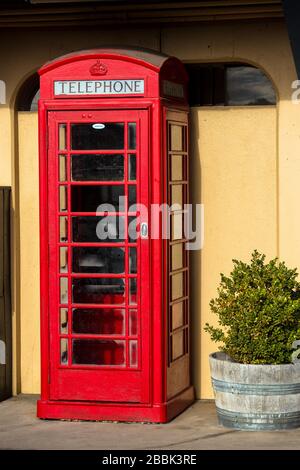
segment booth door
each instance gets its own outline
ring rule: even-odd
[[[50,398],[57,400],[79,400],[133,402],[146,403],[149,399],[149,246],[146,220],[140,218],[138,204],[148,205],[148,115],[146,110],[98,111],[49,112],[48,119],[49,136],[48,148],[49,287],[50,365]],[[138,236],[140,226],[143,236]]]

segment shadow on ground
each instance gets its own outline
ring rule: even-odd
[[[21,395],[0,403],[0,449],[84,449],[88,450],[105,449],[113,450],[118,449],[172,450],[231,449],[300,449],[300,428],[296,430],[269,432],[244,432],[226,429],[218,425],[213,402],[199,401],[171,422],[167,424],[152,424],[93,422],[49,421],[36,419],[36,404],[37,396]]]

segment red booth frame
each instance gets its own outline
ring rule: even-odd
[[[150,204],[161,204],[166,202],[167,167],[166,150],[167,135],[166,124],[167,110],[188,112],[186,90],[184,99],[162,97],[159,88],[164,76],[169,77],[170,71],[179,69],[186,86],[187,77],[182,63],[175,58],[165,58],[159,66],[136,57],[126,55],[126,51],[104,51],[100,49],[69,55],[45,65],[40,71],[40,76],[46,75],[50,77],[43,89],[43,77],[41,81],[41,99],[39,103],[40,202],[40,247],[41,337],[41,397],[37,405],[37,414],[39,418],[56,419],[106,420],[131,421],[167,422],[181,412],[194,401],[194,390],[191,385],[167,401],[167,376],[166,372],[168,360],[167,320],[165,310],[164,298],[167,287],[166,281],[167,273],[166,240],[149,240],[150,257],[149,270],[150,286],[148,291],[151,316],[149,338],[150,354],[150,403],[116,403],[92,401],[88,402],[74,401],[57,401],[49,399],[50,365],[51,360],[49,348],[49,286],[48,281],[49,263],[48,240],[48,185],[47,162],[48,148],[47,137],[48,133],[47,118],[48,111],[74,111],[113,110],[147,110],[149,114],[149,138],[150,172],[149,181],[151,188]],[[80,66],[82,60],[99,60],[122,60],[126,70],[126,63],[141,65],[147,70],[155,72],[157,78],[158,94],[153,93],[154,85],[150,91],[149,79],[145,79],[145,87],[149,96],[129,98],[125,96],[109,97],[84,97],[55,99],[49,92],[56,70],[70,63],[74,65],[74,74],[81,73]],[[162,67],[166,62],[168,66],[162,71]],[[158,137],[157,129],[162,130]],[[125,70],[123,78],[127,78]],[[81,74],[81,80],[86,78]]]

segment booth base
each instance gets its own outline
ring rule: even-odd
[[[59,401],[49,401],[39,400],[37,403],[37,416],[42,419],[88,420],[95,421],[143,422],[164,423],[169,421],[179,414],[194,402],[194,387],[190,387],[166,403],[162,404],[153,405],[117,403],[81,402]]]

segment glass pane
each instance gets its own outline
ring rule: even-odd
[[[66,136],[67,132],[67,128],[66,124],[60,124],[59,127],[59,150],[66,150],[67,148],[67,140]]]
[[[172,360],[174,360],[180,357],[184,354],[184,336],[183,331],[181,331],[174,333],[172,336]]]
[[[136,123],[128,123],[128,148],[131,150],[135,150],[136,148]]]
[[[135,181],[136,179],[136,155],[132,155],[134,154],[128,156],[128,180],[131,181]]]
[[[137,279],[135,278],[130,278],[129,281],[129,304],[136,304],[137,302]]]
[[[137,201],[136,196],[136,185],[129,185],[128,188],[128,203],[129,211],[131,206],[136,204]]]
[[[171,270],[173,271],[178,269],[183,268],[183,244],[179,243],[181,244],[172,245],[171,248]]]
[[[60,234],[59,236],[60,242],[66,242],[68,239],[68,222],[67,217],[61,217],[59,218],[60,228],[59,226]]]
[[[68,271],[68,248],[66,247],[60,247],[60,272],[63,273],[67,273]]]
[[[73,345],[73,355],[72,360],[73,364],[108,365],[116,365],[121,366],[125,365],[125,341],[109,340],[83,339],[73,339],[72,343]]]
[[[61,357],[60,363],[64,365],[67,364],[68,364],[68,341],[66,338],[62,338],[60,341],[60,359]]]
[[[172,185],[171,188],[171,205],[176,204],[180,205],[180,208],[184,209],[183,208],[183,186],[181,185]]]
[[[63,277],[61,278],[60,279],[60,303],[63,304],[67,304],[68,302],[68,278]]]
[[[73,309],[72,328],[72,332],[78,334],[106,334],[125,335],[125,310],[121,309]]]
[[[276,94],[271,82],[262,70],[249,66],[230,66],[226,68],[226,84],[227,104],[233,106],[258,105],[276,105]]]
[[[73,302],[85,304],[87,303],[94,304],[122,304],[125,300],[125,284],[124,279],[118,278],[83,278],[81,279],[73,279],[72,283],[73,285]]]
[[[59,158],[59,181],[64,182],[67,180],[67,157],[64,155],[60,155]]]
[[[72,217],[72,240],[75,242],[98,242],[105,241],[111,243],[124,241],[125,235],[125,219],[121,216],[117,216],[87,217],[81,216],[83,217]]]
[[[119,154],[107,155],[96,155],[72,155],[72,181],[124,181],[124,156]]]
[[[67,186],[60,186],[59,191],[59,208],[60,212],[61,212],[67,211]]]
[[[178,240],[183,238],[183,217],[182,213],[178,213],[180,214],[173,214],[171,217],[171,228],[172,240]]]
[[[137,367],[138,363],[138,342],[135,340],[131,340],[129,343],[129,366],[132,367]]]
[[[174,181],[178,180],[182,180],[184,179],[183,168],[183,156],[181,155],[171,155],[171,180]]]
[[[175,329],[180,327],[183,326],[184,322],[184,305],[181,301],[180,303],[173,304],[171,308],[172,314],[172,330],[176,330]]]
[[[184,150],[183,145],[183,127],[179,125],[171,124],[171,129],[170,138],[171,136],[170,149],[172,151],[180,151]]]
[[[136,274],[137,272],[137,249],[134,247],[130,247],[129,250],[129,270],[130,274]]]
[[[63,334],[67,334],[68,332],[68,309],[64,308],[60,308],[60,333]]]
[[[81,150],[124,149],[124,123],[101,123],[101,125],[96,126],[91,123],[89,124],[71,124],[71,134],[72,150]]]
[[[120,211],[124,210],[124,185],[112,185],[90,186],[72,186],[72,212],[91,212]],[[100,208],[98,207],[101,205],[107,205]]]
[[[137,314],[137,310],[129,310],[129,335],[132,336],[136,336],[138,333],[138,327]]]
[[[73,247],[73,272],[78,273],[111,273],[120,274],[125,272],[125,248],[116,248],[104,247],[100,248],[90,247]]]
[[[171,284],[172,300],[175,300],[179,298],[183,297],[184,289],[184,278],[183,273],[179,273],[172,276],[171,277]]]
[[[135,217],[128,217],[128,234],[129,242],[134,243],[137,239],[139,234],[137,231],[137,218]]]

